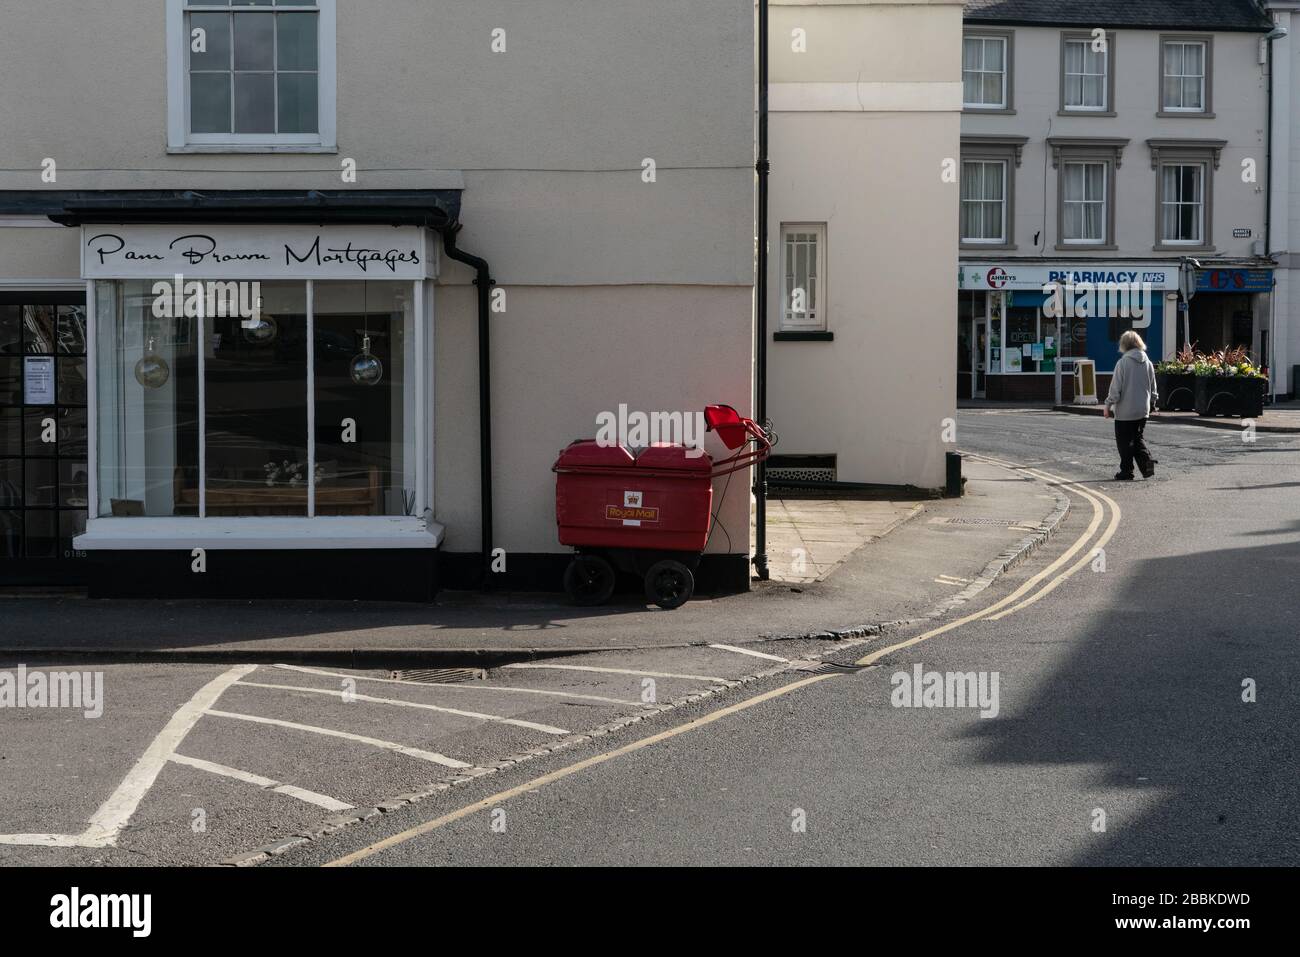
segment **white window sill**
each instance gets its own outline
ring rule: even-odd
[[[198,548],[236,550],[343,549],[436,549],[442,542],[445,528],[439,523],[406,516],[312,517],[163,517],[95,518],[87,522],[87,531],[74,539],[74,549],[90,551],[117,550],[169,550]]]
[[[288,154],[338,154],[338,147],[334,145],[308,144],[250,144],[228,143],[202,143],[167,147],[167,154],[273,154],[277,153]]]

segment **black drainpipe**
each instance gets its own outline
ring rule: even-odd
[[[757,155],[756,162],[757,184],[757,249],[755,301],[755,420],[766,429],[767,419],[767,301],[768,245],[768,176],[770,166],[768,152],[768,0],[758,0],[758,78]],[[766,548],[766,464],[760,460],[754,472],[755,517],[755,555],[753,562],[759,580],[769,580],[768,558]]]
[[[472,267],[476,272],[474,283],[477,288],[478,323],[480,453],[481,548],[482,554],[481,587],[487,587],[490,577],[493,534],[491,439],[490,334],[489,324],[491,288],[494,284],[487,261],[457,248],[456,237],[462,225],[457,224],[441,231],[445,250],[449,258]]]

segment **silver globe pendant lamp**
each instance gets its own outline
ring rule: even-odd
[[[166,384],[170,376],[170,368],[165,359],[156,353],[154,339],[150,337],[146,352],[134,366],[134,375],[137,381],[144,387],[150,389],[158,389]]]
[[[363,283],[363,318],[364,328],[362,348],[362,352],[353,357],[350,364],[350,375],[353,382],[360,385],[371,386],[377,385],[382,379],[384,371],[382,361],[370,353],[370,339],[368,331],[368,291]]]

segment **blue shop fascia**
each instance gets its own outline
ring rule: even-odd
[[[1094,361],[1100,390],[1106,388],[1118,356],[1118,338],[1130,328],[1142,335],[1153,361],[1171,357],[1187,341],[1207,350],[1240,343],[1257,356],[1268,354],[1268,292],[1272,286],[1271,262],[1203,260],[1187,267],[1196,290],[1189,299],[1180,293],[1180,261],[1080,262],[970,259],[959,264],[958,355],[958,397],[1024,401],[1053,399],[1056,364],[1061,361],[1067,402],[1072,395],[1071,375],[1075,358]]]

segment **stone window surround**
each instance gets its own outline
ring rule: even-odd
[[[1115,228],[1117,185],[1117,171],[1122,165],[1123,151],[1130,141],[1126,138],[1074,137],[1049,137],[1046,141],[1051,150],[1051,166],[1057,170],[1056,193],[1056,249],[1062,251],[1076,251],[1085,250],[1116,251]],[[1106,227],[1104,240],[1100,243],[1065,240],[1062,234],[1064,219],[1063,165],[1075,161],[1102,162],[1106,164]]]
[[[1151,153],[1151,167],[1155,174],[1154,231],[1154,252],[1211,252],[1215,250],[1212,225],[1214,171],[1220,167],[1222,149],[1226,146],[1226,140],[1153,138],[1146,141]],[[1203,211],[1203,242],[1199,245],[1162,242],[1162,212],[1163,190],[1161,169],[1163,165],[1203,163],[1205,168],[1202,199]]]
[[[1076,40],[1092,40],[1092,34],[1087,31],[1062,31],[1060,38],[1060,64],[1059,77],[1058,116],[1083,116],[1116,117],[1116,35],[1112,30],[1105,33],[1106,44],[1106,108],[1102,110],[1077,107],[1070,108],[1065,105],[1065,70],[1067,41]]]
[[[993,37],[1005,40],[1005,101],[1002,107],[965,106],[963,95],[963,112],[978,115],[1012,115],[1016,113],[1014,106],[1014,30],[971,26],[963,29],[963,42],[966,37]]]
[[[1163,118],[1214,119],[1212,94],[1213,84],[1213,34],[1177,33],[1163,33],[1158,36],[1157,57],[1157,116]],[[1205,43],[1204,76],[1204,109],[1200,111],[1166,111],[1164,104],[1164,49],[1167,41],[1196,41]]]
[[[967,160],[998,160],[1006,162],[1007,176],[1004,191],[1006,208],[1005,212],[1006,234],[1004,243],[965,242],[959,235],[959,247],[965,251],[1011,251],[1017,248],[1014,235],[1015,191],[1015,170],[1021,165],[1023,148],[1029,137],[994,134],[962,134],[958,181],[960,191],[960,164]]]

